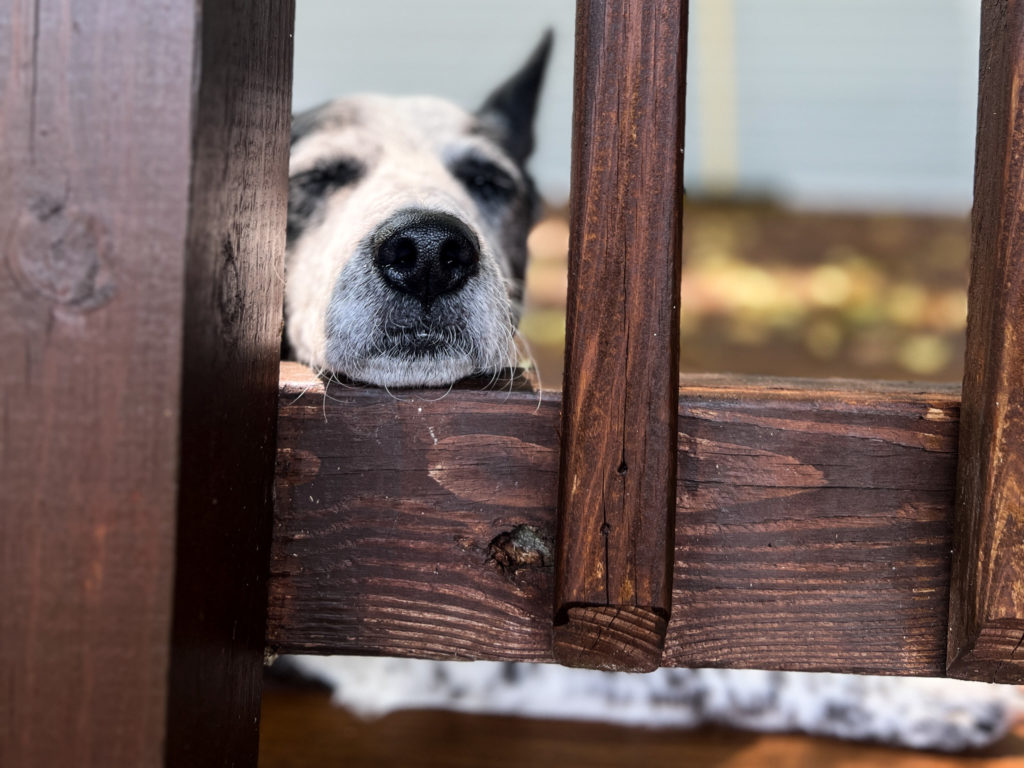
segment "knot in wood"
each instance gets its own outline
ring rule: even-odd
[[[553,562],[551,542],[540,534],[534,526],[521,524],[508,531],[498,534],[488,545],[489,559],[494,562],[507,574],[512,574],[524,568],[536,568],[551,567]]]
[[[62,307],[81,312],[87,312],[100,308],[114,298],[115,284],[109,267],[111,246],[108,227],[96,216],[69,208],[65,201],[41,195],[23,212],[16,225],[7,257],[9,267],[19,289],[27,296],[40,296]]]

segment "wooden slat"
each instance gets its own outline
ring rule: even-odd
[[[267,564],[270,543],[287,199],[287,173],[291,126],[293,0],[205,1],[201,10],[200,73],[194,123],[190,213],[187,232],[178,514],[166,758],[169,766],[255,766],[265,641]]]
[[[844,382],[688,377],[679,391],[677,513],[672,613],[663,658],[665,665],[806,669],[925,675],[943,675],[958,402],[956,390]],[[271,570],[268,644],[278,651],[553,661],[550,633],[558,456],[559,395],[537,394],[465,391],[406,393],[399,400],[375,389],[324,388],[307,369],[287,364],[282,369],[276,514]]]
[[[280,297],[274,272],[283,248],[291,19],[288,3],[123,3],[14,0],[0,5],[0,457],[0,763],[4,768],[255,765],[262,612],[261,558],[250,547],[268,537]],[[197,596],[194,586],[201,575],[207,594]]]
[[[982,4],[981,51],[971,272],[961,438],[948,656],[949,674],[1002,682],[1024,683],[1024,417],[1024,240],[1024,38],[1024,4],[1016,0],[987,0]]]
[[[5,264],[0,269],[0,379],[2,389],[0,563],[0,764],[13,767],[160,765],[165,728],[174,544],[184,261],[182,251],[188,214],[194,9],[167,4],[155,9],[83,1],[75,18],[65,3],[16,0],[0,6],[0,233]]]
[[[569,281],[563,421],[563,448],[556,559],[554,655],[561,664],[640,671],[658,667],[670,607],[675,471],[675,433],[678,350],[683,118],[687,2],[678,0],[630,0],[614,3],[582,1],[577,4],[576,56]]]

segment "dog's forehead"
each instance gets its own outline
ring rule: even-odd
[[[439,98],[426,96],[391,98],[389,106],[371,114],[375,124],[383,130],[390,128],[397,128],[416,137],[430,137],[449,138],[464,135],[470,132],[476,123],[475,118],[453,103]]]
[[[428,151],[441,155],[453,144],[476,143],[484,132],[478,118],[448,100],[428,96],[394,97],[375,95],[358,95],[340,99],[313,110],[296,116],[293,126],[293,161],[301,161],[348,147],[365,158],[377,154],[383,148],[401,147],[408,150]]]

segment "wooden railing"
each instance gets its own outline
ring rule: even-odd
[[[678,461],[671,612],[662,664],[673,666],[729,666],[940,676],[944,671],[959,398],[955,389],[850,382],[686,376],[678,395]],[[552,608],[559,455],[559,395],[455,390],[439,401],[436,391],[403,394],[400,401],[380,390],[325,387],[307,368],[287,363],[282,370],[276,512],[271,565],[268,643],[275,652],[364,653],[442,658],[552,661]]]

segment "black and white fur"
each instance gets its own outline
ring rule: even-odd
[[[321,371],[383,386],[446,385],[469,374],[490,372],[515,365],[514,331],[526,258],[526,236],[536,214],[537,197],[524,165],[533,147],[532,120],[551,39],[546,37],[526,65],[471,114],[441,99],[358,96],[333,102],[295,117],[291,165],[286,303],[287,339],[295,357]],[[710,721],[759,730],[789,730],[950,750],[981,746],[998,738],[1024,707],[1020,689],[954,681],[736,670],[663,669],[649,675],[614,674],[548,666],[488,662],[462,663],[401,659],[295,657],[286,663],[332,684],[338,702],[368,716],[408,707],[436,707],[550,717],[596,719],[653,726],[687,727]],[[454,265],[447,274],[439,261],[446,246]]]
[[[526,237],[538,213],[538,196],[524,165],[533,148],[533,119],[551,40],[549,33],[523,67],[489,97],[474,114],[438,98],[361,95],[337,100],[296,116],[293,122],[286,269],[286,341],[293,357],[319,371],[386,387],[441,386],[471,375],[490,374],[514,367],[518,360],[515,336],[526,258]]]

